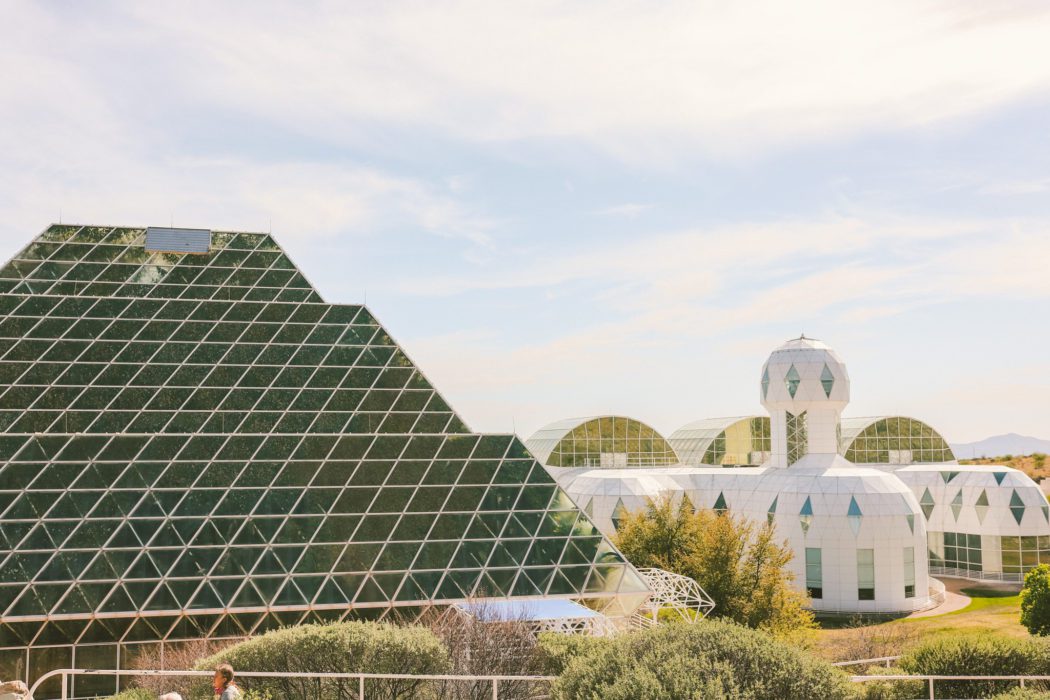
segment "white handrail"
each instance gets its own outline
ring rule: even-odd
[[[521,675],[477,675],[431,674],[393,674],[314,672],[264,672],[238,671],[236,676],[247,678],[301,678],[358,680],[358,700],[365,699],[365,681],[371,679],[470,682],[492,683],[492,700],[499,700],[499,683],[521,681],[551,684],[557,676]],[[57,669],[48,672],[38,678],[31,688],[26,700],[33,700],[34,694],[44,682],[61,675],[61,700],[68,700],[69,676],[176,676],[211,677],[215,674],[211,671],[158,670],[150,669]]]
[[[941,680],[982,681],[1000,680],[1018,681],[1021,688],[1025,688],[1025,682],[1038,680],[1050,681],[1050,675],[993,675],[971,676],[955,675],[900,674],[896,675],[877,675],[851,676],[850,681],[854,683],[882,680],[919,680],[926,681],[928,685],[928,696],[930,700],[935,700],[934,681]]]

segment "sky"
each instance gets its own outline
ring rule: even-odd
[[[530,434],[548,421],[604,413],[629,414],[667,433],[694,419],[757,413],[761,365],[774,346],[801,333],[822,339],[843,355],[853,380],[849,415],[904,414],[928,421],[954,443],[1011,431],[1050,439],[1050,7],[1046,2],[641,2],[179,2],[121,3],[0,0],[0,250],[9,256],[52,222],[271,231],[328,302],[366,303],[474,430]]]

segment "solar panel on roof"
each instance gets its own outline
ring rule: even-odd
[[[147,227],[145,249],[150,252],[184,253],[205,254],[210,251],[211,235],[211,230],[162,227]]]

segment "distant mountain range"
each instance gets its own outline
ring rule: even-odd
[[[967,459],[983,457],[996,457],[1008,455],[1028,455],[1036,452],[1050,454],[1050,441],[1011,433],[991,437],[975,442],[950,445],[957,459]]]

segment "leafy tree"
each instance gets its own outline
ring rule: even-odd
[[[1025,576],[1024,584],[1021,594],[1021,623],[1031,634],[1043,636],[1050,633],[1050,565],[1041,564],[1030,570]]]
[[[757,527],[754,522],[742,517],[708,510],[696,510],[686,497],[675,503],[670,497],[649,502],[645,509],[624,515],[615,541],[624,556],[636,566],[660,568],[688,576],[698,582],[715,602],[714,615],[782,636],[801,636],[815,627],[812,614],[805,609],[809,599],[792,586],[793,576],[787,567],[794,554],[785,541],[777,539],[774,524],[766,522]]]
[[[852,698],[855,691],[842,671],[764,633],[729,622],[707,621],[697,625],[667,625],[621,635],[604,643],[585,648],[568,662],[552,689],[553,699],[600,698],[604,700],[678,700],[684,698],[719,700],[784,700],[818,698],[829,700]]]

